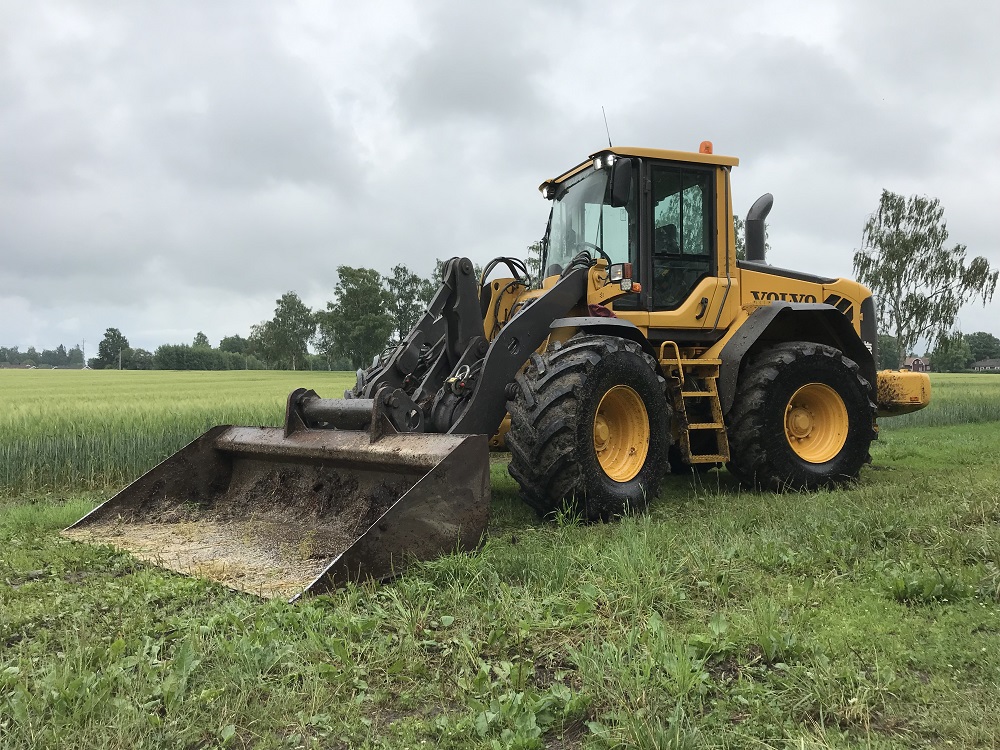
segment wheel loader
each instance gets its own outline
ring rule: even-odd
[[[855,282],[767,265],[764,223],[773,198],[762,196],[745,216],[745,261],[737,258],[730,184],[737,158],[715,154],[707,141],[695,152],[608,147],[539,187],[552,206],[535,279],[521,259],[497,258],[477,277],[468,258],[453,258],[444,265],[440,288],[409,335],[362,372],[344,398],[328,399],[302,388],[289,394],[284,428],[217,426],[146,474],[65,531],[72,538],[114,545],[149,561],[259,595],[292,599],[364,578],[389,578],[410,562],[477,546],[489,521],[489,448],[510,450],[509,470],[526,502],[542,516],[567,506],[592,521],[646,509],[667,471],[691,472],[722,465],[747,486],[772,490],[809,490],[856,480],[877,434],[877,419],[921,409],[931,400],[926,373],[877,371],[876,311],[870,291]]]

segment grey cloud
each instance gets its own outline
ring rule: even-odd
[[[456,5],[437,5],[425,20],[424,38],[420,49],[411,55],[407,71],[398,83],[399,101],[402,116],[417,123],[437,124],[450,118],[461,118],[466,126],[489,127],[522,119],[546,107],[535,85],[538,59],[534,49],[526,45],[521,28],[529,14],[528,5],[520,3],[500,9],[496,6],[464,3]]]

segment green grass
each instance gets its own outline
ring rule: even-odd
[[[131,481],[214,425],[233,424],[277,426],[283,423],[286,396],[296,387],[311,388],[326,397],[340,397],[354,382],[354,373],[263,371],[198,372],[136,371],[0,370],[0,489],[23,491],[67,488],[110,489]]]
[[[391,584],[355,586],[294,605],[269,603],[137,563],[123,553],[63,541],[56,532],[94,506],[104,492],[9,493],[0,518],[0,746],[7,748],[87,747],[442,748],[640,747],[823,748],[996,747],[1000,726],[1000,424],[884,429],[860,484],[837,491],[782,495],[742,492],[724,471],[670,479],[646,516],[585,528],[566,518],[542,524],[521,504],[500,460],[493,467],[493,519],[483,548],[423,564]]]
[[[988,373],[974,374],[942,374],[932,373],[931,377],[932,389],[932,401],[930,406],[917,412],[879,421],[885,430],[909,427],[939,426],[1000,421],[1000,378]]]
[[[339,397],[354,381],[354,373],[263,371],[206,372],[30,370],[0,370],[0,491],[17,492],[79,488],[109,490],[133,480],[215,424],[282,425],[287,394],[296,387],[309,387],[326,397]],[[931,406],[917,413],[880,421],[884,432],[914,426],[935,426],[1000,421],[1000,378],[980,375],[936,375],[932,376],[933,397]]]

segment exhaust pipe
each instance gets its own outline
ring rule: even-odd
[[[757,199],[751,207],[745,221],[745,239],[746,261],[761,263],[766,263],[766,227],[765,220],[773,205],[773,197],[770,193],[766,193]]]

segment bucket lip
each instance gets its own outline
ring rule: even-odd
[[[281,428],[253,427],[230,427],[215,438],[214,449],[226,455],[258,455],[264,458],[273,457],[358,465],[402,473],[409,471],[428,471],[470,439],[478,436],[434,433],[391,433],[373,440],[367,431],[320,429],[301,430],[286,436]]]

